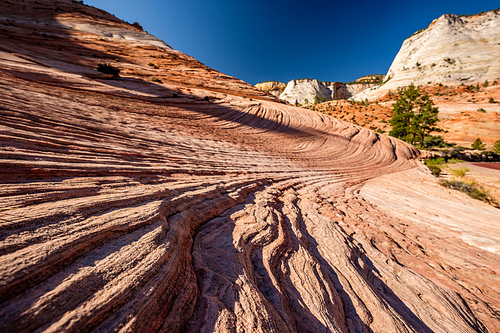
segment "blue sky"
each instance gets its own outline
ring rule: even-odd
[[[346,0],[342,1],[226,0],[84,0],[85,3],[105,10],[130,23],[137,21],[150,33],[163,40],[175,49],[192,56],[206,65],[252,84],[262,81],[275,80],[286,82],[299,78],[315,78],[319,80],[348,82],[368,74],[386,74],[403,41],[414,32],[426,27],[436,18],[446,13],[471,14],[500,7],[498,0],[470,0],[366,1]]]

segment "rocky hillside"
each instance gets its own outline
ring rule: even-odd
[[[104,11],[72,1],[12,0],[0,2],[0,266],[0,332],[462,332],[496,332],[500,330],[500,223],[497,209],[441,187],[417,159],[419,151],[403,142],[317,112],[281,104],[252,86],[206,66]],[[120,70],[119,76],[96,71],[101,63]]]
[[[480,84],[472,85],[447,86],[440,84],[428,85],[422,88],[422,92],[428,94],[439,111],[438,117],[440,121],[437,125],[445,132],[433,133],[435,135],[441,135],[447,142],[451,142],[467,148],[479,137],[486,145],[487,149],[491,150],[494,144],[500,137],[500,83],[486,81]],[[391,130],[390,121],[392,117],[392,108],[397,95],[392,93],[370,102],[362,101],[333,101],[307,106],[309,109],[333,116],[339,119],[346,120],[367,128],[383,133],[387,133]]]
[[[296,103],[304,104],[313,103],[317,97],[320,100],[326,101],[343,99],[347,99],[361,92],[378,84],[378,76],[365,76],[353,82],[347,83],[347,84],[339,82],[323,82],[313,79],[307,79],[293,80],[289,82],[284,90],[279,97],[280,99],[285,100],[292,104]]]
[[[278,96],[285,90],[286,86],[286,84],[282,82],[276,81],[268,81],[264,82],[256,83],[255,87],[260,90],[264,91],[276,97],[280,97]]]
[[[355,97],[360,100],[367,98],[371,100],[380,97],[388,91],[411,84],[420,85],[439,83],[450,85],[463,84],[468,85],[486,81],[500,81],[500,11],[492,11],[469,16],[459,16],[448,14],[442,16],[431,23],[428,28],[419,31],[404,41],[385,78],[387,83],[378,89],[368,91]]]

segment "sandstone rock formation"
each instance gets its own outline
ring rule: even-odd
[[[420,167],[417,150],[403,142],[318,113],[277,103],[250,85],[216,71],[162,44],[151,44],[152,37],[98,9],[63,0],[1,2],[0,62],[0,332],[399,332],[497,332],[500,328],[500,258],[496,249],[484,245],[499,240],[498,211],[438,188],[429,173]],[[119,80],[105,79],[94,70],[101,62],[110,62],[121,70]],[[430,213],[424,212],[431,192],[453,209],[445,210],[435,201]],[[100,33],[117,29],[137,39],[107,37]],[[452,220],[459,216],[454,225],[439,223],[443,219]],[[414,204],[422,208],[404,210]]]
[[[286,84],[282,82],[276,81],[264,81],[266,82],[261,82],[256,84],[255,87],[260,90],[267,92],[272,95],[276,97],[280,97],[278,96],[285,90],[286,86]]]
[[[369,90],[355,97],[358,101],[367,98],[371,100],[380,97],[388,91],[413,83],[417,85],[425,85],[430,83],[463,84],[500,80],[500,11],[496,10],[472,16],[458,16],[450,14],[446,14],[435,20],[425,29],[406,39],[394,60],[385,78],[388,82],[378,89]]]
[[[347,99],[375,85],[374,83],[366,82],[363,80],[346,84],[339,82],[321,82],[315,79],[301,79],[288,82],[285,89],[278,98],[285,100],[293,104],[297,102],[301,104],[313,103],[316,97],[321,100],[324,99],[328,101],[332,100]]]

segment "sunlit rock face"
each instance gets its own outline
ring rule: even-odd
[[[1,1],[0,22],[6,29],[0,36],[0,332],[495,332],[500,329],[499,255],[484,245],[498,240],[498,211],[444,191],[432,190],[438,185],[417,160],[418,150],[401,141],[322,114],[274,102],[272,98],[248,84],[214,70],[100,10],[70,1]],[[433,202],[432,214],[401,208],[405,205],[426,209],[427,193],[436,193],[450,211]],[[95,70],[101,62],[120,68],[120,79],[111,79]],[[440,219],[452,220],[459,213],[458,226],[440,225]],[[472,228],[483,240],[472,240],[463,234]],[[114,38],[117,30],[125,38]]]
[[[283,92],[286,87],[286,84],[282,82],[276,81],[267,81],[265,82],[261,82],[256,84],[255,87],[260,90],[267,92],[272,95],[276,97],[280,97],[278,96]]]
[[[491,11],[485,13],[469,16],[458,16],[450,14],[446,14],[435,20],[425,29],[416,33],[404,41],[389,70],[385,79],[389,81],[379,89],[365,92],[355,98],[360,100],[364,98],[372,99],[391,90],[414,83],[416,85],[424,85],[432,83],[455,84],[463,84],[467,85],[479,82],[500,80],[500,11]]]
[[[326,101],[344,99],[348,99],[357,94],[376,85],[371,83],[357,83],[357,82],[346,84],[339,82],[321,82],[315,79],[301,79],[289,81],[279,98],[293,104],[296,103],[304,104],[313,103],[316,101]]]

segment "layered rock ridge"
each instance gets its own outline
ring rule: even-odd
[[[0,332],[484,332],[495,332],[500,328],[499,254],[468,244],[451,229],[427,230],[425,224],[413,225],[410,218],[387,208],[391,200],[377,200],[377,182],[361,194],[367,181],[415,170],[419,151],[401,141],[322,114],[274,102],[262,92],[244,82],[218,72],[171,48],[142,41],[102,36],[102,26],[130,30],[142,37],[143,32],[93,7],[62,0],[46,2],[24,0],[21,7],[7,1],[0,3],[1,21],[6,31],[0,37]],[[103,61],[119,67],[121,79],[107,79],[94,69]],[[433,217],[452,216],[454,212],[434,210]],[[474,217],[495,221],[494,213]],[[458,207],[468,206],[469,201],[450,201]],[[75,22],[96,28],[76,29]],[[422,177],[431,177],[425,170]]]

